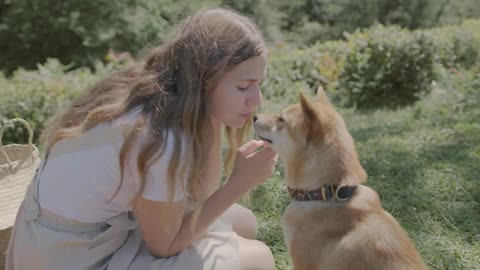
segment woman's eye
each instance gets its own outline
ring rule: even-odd
[[[245,87],[237,86],[237,89],[241,91],[246,91],[248,88],[248,86]]]

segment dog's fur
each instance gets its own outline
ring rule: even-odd
[[[336,111],[324,93],[323,89],[319,88],[315,99],[310,99],[300,94],[301,103],[290,106],[279,115],[259,115],[254,124],[257,135],[262,139],[269,141],[283,163],[285,169],[288,187],[308,191],[317,189],[326,184],[334,184],[340,186],[358,186],[352,198],[346,201],[292,201],[283,215],[283,228],[285,240],[295,270],[408,270],[427,269],[407,234],[393,217],[382,208],[378,195],[373,189],[360,184],[366,181],[367,175],[359,161],[352,138],[348,131],[342,118]]]

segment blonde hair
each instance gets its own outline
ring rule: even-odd
[[[124,71],[112,75],[94,86],[82,96],[76,99],[67,110],[52,119],[43,132],[41,138],[47,147],[47,151],[57,142],[63,139],[76,136],[87,131],[100,123],[113,120],[123,115],[139,105],[143,107],[141,115],[123,144],[118,158],[121,171],[121,182],[112,198],[117,194],[123,182],[123,176],[126,159],[132,145],[139,136],[140,132],[146,132],[147,136],[137,158],[137,166],[141,181],[141,187],[134,200],[143,193],[146,171],[151,162],[162,154],[170,131],[175,139],[174,148],[167,172],[170,201],[173,197],[175,176],[178,169],[183,177],[188,170],[188,184],[184,188],[195,201],[203,201],[206,197],[202,187],[203,169],[207,160],[205,156],[211,146],[213,131],[210,121],[207,95],[216,85],[218,81],[229,69],[253,57],[262,55],[266,49],[262,35],[256,26],[248,19],[231,11],[221,8],[201,11],[186,19],[167,42],[150,50],[143,61]],[[224,163],[227,173],[231,169],[234,159],[234,155],[251,125],[250,123],[239,129],[225,128],[229,146]],[[186,149],[189,156],[187,162],[180,163],[182,149]],[[186,138],[186,145],[182,145],[182,138]]]

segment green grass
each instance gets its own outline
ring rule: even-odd
[[[366,184],[372,187],[380,194],[384,208],[395,216],[412,238],[424,260],[431,269],[447,269],[464,270],[480,269],[480,97],[480,76],[465,72],[460,76],[444,74],[445,79],[437,85],[438,90],[410,107],[397,110],[382,110],[367,112],[361,112],[350,109],[339,109],[345,120],[355,140],[360,159],[369,176],[369,180]],[[281,216],[289,202],[284,181],[284,172],[280,162],[273,178],[252,192],[249,202],[244,203],[255,212],[259,220],[259,239],[265,242],[272,249],[278,270],[292,269],[283,238],[281,226]],[[287,104],[267,102],[262,111],[278,111]],[[42,154],[44,149],[40,146]]]
[[[375,189],[380,195],[384,208],[396,218],[409,234],[430,269],[480,269],[480,75],[467,74],[457,77],[447,76],[446,80],[438,86],[439,90],[410,107],[394,111],[384,110],[360,113],[353,110],[339,110],[344,117],[351,133],[355,140],[360,159],[369,176],[367,185]],[[247,204],[256,214],[259,219],[259,239],[266,242],[272,249],[278,269],[292,269],[283,239],[281,225],[281,216],[289,201],[285,187],[283,170],[280,163],[273,178],[255,190]],[[267,103],[263,111],[280,106]]]

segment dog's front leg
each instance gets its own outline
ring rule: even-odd
[[[319,269],[318,269],[316,264],[313,262],[302,261],[298,260],[293,260],[292,258],[293,269],[296,270],[321,270]]]
[[[311,257],[309,251],[305,250],[305,246],[300,239],[294,237],[289,244],[289,251],[292,262],[293,268],[295,270],[319,270],[317,266],[316,259]]]

